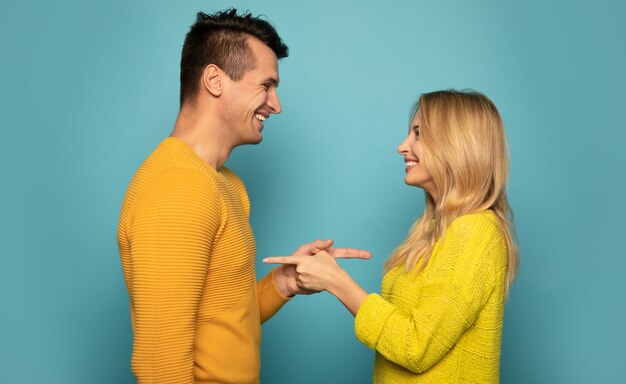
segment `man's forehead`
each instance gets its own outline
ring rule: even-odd
[[[255,37],[251,36],[247,39],[248,45],[253,52],[258,55],[267,56],[272,58],[277,61],[277,57],[273,50],[267,45],[260,40]]]
[[[278,61],[276,56],[270,48],[265,45],[266,50],[260,49],[253,51],[255,58],[255,67],[261,69],[265,72],[264,76],[270,77],[277,82],[279,78],[278,73]]]

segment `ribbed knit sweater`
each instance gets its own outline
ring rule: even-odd
[[[382,282],[381,295],[370,293],[360,307],[355,320],[355,333],[358,339],[376,351],[373,383],[497,383],[499,379],[499,366],[507,265],[507,248],[505,238],[498,228],[495,216],[491,210],[459,217],[449,226],[443,239],[437,240],[428,263],[423,271],[407,273],[403,265],[395,267],[386,274]]]
[[[118,242],[126,285],[130,296],[131,318],[134,334],[132,369],[139,383],[255,383],[259,381],[260,324],[271,316],[287,301],[276,289],[271,274],[257,283],[255,275],[255,243],[249,221],[250,204],[244,186],[238,177],[225,167],[215,170],[207,164],[182,140],[168,137],[146,160],[133,177],[124,200],[118,230]]]

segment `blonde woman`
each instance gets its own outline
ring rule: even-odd
[[[386,262],[381,294],[367,294],[325,251],[313,256],[274,257],[264,260],[269,263],[292,264],[296,266],[298,285],[303,289],[328,291],[337,297],[355,317],[355,335],[365,344],[376,351],[373,383],[424,383],[469,382],[498,383],[504,303],[517,269],[518,259],[510,210],[506,195],[508,160],[503,124],[495,105],[483,94],[472,91],[438,91],[422,95],[417,102],[408,135],[397,149],[406,164],[405,184],[422,188],[425,193],[425,209],[411,229],[407,238],[392,254]]]

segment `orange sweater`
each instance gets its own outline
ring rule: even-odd
[[[271,273],[257,283],[254,270],[255,242],[249,223],[249,201],[243,184],[233,172],[224,167],[216,171],[200,159],[186,143],[178,139],[167,137],[148,158],[133,177],[124,200],[118,230],[118,242],[126,285],[129,293],[134,337],[132,370],[140,383],[255,383],[259,381],[260,356],[260,324],[272,316],[287,300],[276,290]]]

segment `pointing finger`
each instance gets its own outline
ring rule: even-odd
[[[336,258],[350,258],[367,259],[371,259],[371,253],[370,251],[352,248],[331,248],[326,251],[331,255]]]
[[[297,265],[300,261],[299,257],[295,256],[290,256],[292,257],[271,257],[265,258],[264,257],[263,262],[267,264],[288,264]]]

